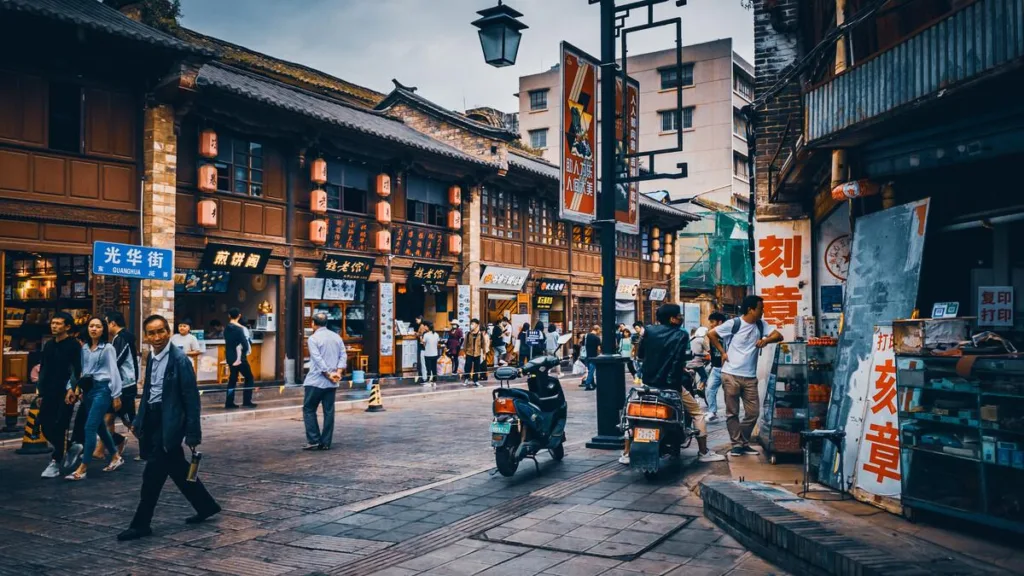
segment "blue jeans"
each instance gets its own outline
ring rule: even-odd
[[[83,464],[87,466],[91,461],[96,447],[98,433],[111,459],[116,453],[117,449],[113,439],[103,419],[110,409],[112,404],[111,392],[108,383],[97,381],[88,393],[87,401],[82,405],[87,405],[88,409],[85,427],[84,450],[82,458]]]
[[[719,389],[722,384],[721,371],[721,367],[713,367],[708,378],[708,383],[706,389],[706,399],[708,407],[708,412],[711,414],[717,414],[717,398]]]
[[[596,379],[596,365],[593,361],[587,360],[586,364],[588,372],[584,381],[584,387],[589,389],[595,387]]]

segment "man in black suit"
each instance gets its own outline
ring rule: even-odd
[[[179,348],[169,345],[171,330],[168,321],[160,315],[152,315],[143,322],[144,333],[151,349],[147,362],[142,400],[132,430],[139,439],[142,458],[146,461],[140,502],[129,528],[118,535],[118,540],[132,540],[148,536],[152,533],[150,525],[156,505],[166,479],[170,477],[196,511],[195,515],[186,519],[187,523],[199,523],[221,511],[220,507],[199,480],[191,481],[186,480],[190,465],[183,454],[182,441],[193,451],[201,442],[200,403],[195,374],[190,360]]]
[[[224,330],[225,346],[225,359],[229,367],[229,374],[228,385],[225,402],[225,409],[237,409],[238,405],[234,401],[235,391],[240,373],[244,377],[243,406],[247,408],[255,408],[256,404],[252,402],[254,379],[251,368],[248,362],[248,356],[251,350],[251,345],[246,330],[240,323],[241,314],[239,308],[232,308],[228,310],[229,324]]]

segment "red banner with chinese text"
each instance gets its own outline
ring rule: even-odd
[[[811,261],[812,257],[810,221],[806,219],[785,221],[757,222],[755,226],[756,257],[755,268],[755,280],[756,294],[764,298],[764,320],[781,332],[788,342],[797,338],[797,323],[799,319],[811,317],[812,291]]]
[[[875,326],[872,345],[871,368],[865,401],[866,405],[862,439],[855,469],[855,494],[866,491],[868,499],[878,496],[899,499],[901,492],[900,444],[898,417],[898,406],[896,382],[896,363],[891,326]]]

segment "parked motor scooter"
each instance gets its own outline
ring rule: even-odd
[[[671,462],[679,460],[682,449],[687,448],[698,434],[692,423],[692,419],[684,409],[679,392],[654,388],[646,386],[630,388],[621,426],[630,440],[629,457],[631,469],[643,472],[648,479],[652,479]]]
[[[521,370],[510,366],[499,367],[494,374],[502,385],[493,392],[493,420],[490,426],[497,470],[505,477],[513,476],[523,458],[531,458],[540,471],[535,457],[540,451],[548,450],[554,460],[559,461],[564,457],[565,428],[567,415],[567,403],[559,380],[549,374],[550,370],[559,365],[559,359],[553,356],[542,356],[527,362]],[[519,376],[520,372],[528,377],[528,391],[510,387],[509,382]]]

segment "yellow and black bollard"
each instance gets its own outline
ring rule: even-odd
[[[48,444],[40,429],[38,421],[39,410],[38,397],[32,401],[26,420],[22,441],[22,447],[14,451],[18,454],[27,455],[43,454],[51,452],[51,448]]]
[[[380,412],[385,411],[382,400],[382,395],[379,382],[379,380],[373,383],[367,409],[365,410],[368,412]]]

